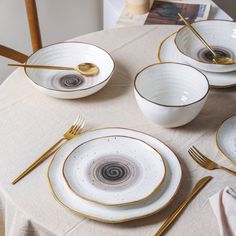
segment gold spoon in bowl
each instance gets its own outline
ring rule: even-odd
[[[220,55],[214,52],[212,48],[209,45],[203,38],[189,22],[179,13],[178,12],[178,16],[182,19],[185,24],[198,38],[208,49],[212,54],[214,58],[213,61],[218,64],[225,64],[225,65],[229,64],[233,64],[235,63],[233,59],[232,58]]]
[[[94,76],[98,74],[99,73],[99,69],[95,64],[91,63],[82,63],[75,67],[68,67],[56,66],[38,65],[20,64],[8,64],[8,66],[24,67],[29,68],[42,69],[59,70],[74,70],[78,72],[83,75],[88,76]]]

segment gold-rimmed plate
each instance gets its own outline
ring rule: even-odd
[[[121,205],[128,204],[140,201],[146,198],[156,191],[162,182],[165,176],[165,167],[163,159],[157,151],[150,145],[142,141],[132,137],[117,135],[111,136],[99,137],[83,143],[76,147],[67,157],[63,165],[63,174],[68,185],[74,193],[81,197],[90,201],[105,205]]]
[[[123,222],[145,217],[153,214],[159,211],[168,205],[174,197],[180,185],[182,174],[181,166],[176,156],[164,143],[153,137],[137,131],[121,128],[106,128],[87,132],[68,142],[56,153],[48,169],[48,179],[52,193],[56,200],[65,207],[80,215],[103,222],[116,223]],[[166,169],[166,175],[158,190],[154,192],[151,196],[144,200],[144,201],[128,205],[116,206],[106,206],[86,200],[73,193],[67,184],[63,176],[62,170],[63,164],[67,156],[79,145],[92,139],[98,138],[98,137],[113,136],[114,135],[129,136],[143,141],[150,145],[160,153],[164,161]]]
[[[224,121],[219,128],[216,133],[216,142],[217,146],[222,154],[236,165],[236,116],[232,116]]]
[[[158,49],[158,61],[161,62],[171,62],[186,63],[183,59],[174,42],[176,34],[176,32],[174,32],[174,33],[170,35],[162,41],[159,48]],[[207,77],[209,81],[211,87],[216,88],[226,88],[236,86],[236,71],[224,73],[218,73],[202,71]]]

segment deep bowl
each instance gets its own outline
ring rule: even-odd
[[[65,99],[73,99],[85,97],[95,93],[105,86],[109,80],[114,70],[115,65],[111,56],[104,50],[94,45],[78,42],[67,42],[63,43],[59,43],[44,47],[31,55],[25,64],[44,65],[53,65],[69,67],[76,67],[78,64],[88,62],[96,64],[99,68],[99,74],[95,76],[84,76],[75,71],[39,69],[25,68],[25,72],[29,79],[41,92],[54,97]]]
[[[193,120],[198,115],[206,101],[209,90],[209,84],[205,75],[193,67],[187,65],[175,63],[162,63],[148,66],[138,73],[135,79],[134,84],[135,97],[140,108],[144,114],[154,122],[161,126],[171,128],[181,126],[186,124]]]
[[[176,46],[181,54],[183,59],[189,64],[193,66],[202,70],[213,72],[228,72],[236,70],[236,63],[226,65],[220,64],[215,64],[212,62],[213,56],[209,51],[187,26],[183,26],[177,33],[175,38],[175,42]],[[225,56],[231,57],[232,59],[236,60],[236,23],[231,21],[219,20],[208,20],[206,21],[201,21],[193,23],[192,25],[212,48],[215,52]]]

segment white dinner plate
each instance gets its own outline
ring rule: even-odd
[[[153,214],[159,211],[169,204],[177,192],[181,181],[182,172],[180,164],[175,154],[164,144],[156,138],[140,132],[132,130],[120,128],[106,128],[93,131],[87,132],[67,142],[55,155],[48,169],[48,178],[51,190],[56,200],[65,207],[73,211],[74,212],[89,218],[105,222],[114,223],[123,222],[145,217]],[[160,187],[148,198],[141,202],[127,205],[117,206],[106,206],[83,199],[71,191],[66,182],[63,176],[62,170],[64,162],[68,155],[79,145],[92,139],[100,137],[111,136],[113,135],[119,135],[132,137],[143,141],[150,145],[158,151],[164,160],[166,169],[166,175]]]
[[[218,130],[216,134],[216,142],[219,149],[223,154],[223,155],[229,159],[235,164],[236,164],[236,116],[233,116],[224,121]]]
[[[176,34],[175,32],[163,40],[159,48],[158,53],[158,58],[159,62],[163,63],[164,62],[176,62],[186,64],[186,63],[182,58],[181,54],[178,50],[174,42],[174,41]],[[202,71],[207,77],[209,81],[211,87],[220,88],[224,88],[236,86],[236,71],[223,73],[218,73]]]
[[[133,203],[144,199],[153,193],[163,181],[165,174],[165,166],[163,160],[158,152],[148,144],[140,140],[131,137],[114,135],[114,136],[99,137],[83,143],[78,146],[69,154],[64,163],[63,168],[63,172],[66,181],[73,192],[85,199],[105,205],[120,205]]]

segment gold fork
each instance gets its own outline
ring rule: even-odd
[[[192,146],[188,151],[188,152],[193,159],[201,166],[206,169],[211,170],[217,169],[221,169],[235,176],[236,176],[236,172],[220,165],[211,160],[200,152],[196,147]]]
[[[57,142],[49,149],[43,154],[34,162],[25,170],[16,178],[13,180],[12,184],[15,184],[29,173],[44,161],[50,156],[54,153],[61,147],[64,142],[69,140],[75,137],[80,134],[85,124],[85,120],[82,116],[78,116],[75,122],[74,123],[58,142]]]

